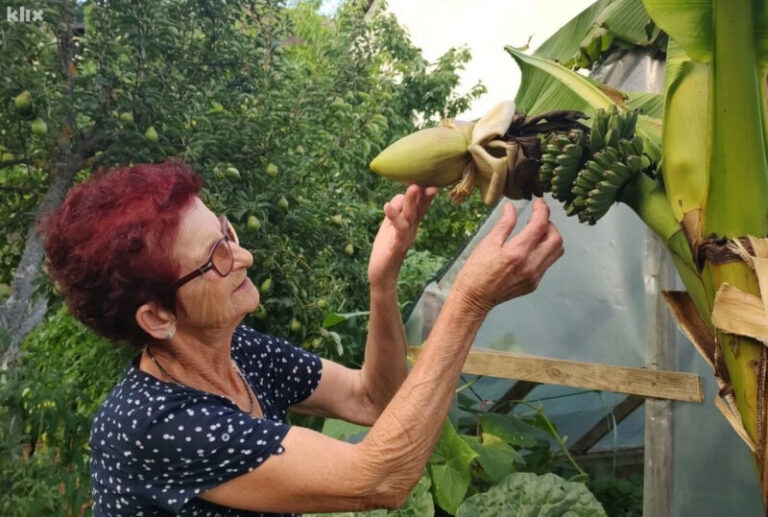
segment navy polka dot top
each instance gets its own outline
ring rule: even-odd
[[[224,517],[294,515],[242,511],[217,505],[194,497],[200,493],[256,468],[271,455],[283,453],[281,442],[290,427],[286,422],[287,407],[306,399],[316,388],[322,373],[321,358],[292,345],[283,339],[259,333],[241,324],[234,333],[231,346],[232,358],[245,376],[258,400],[265,418],[255,418],[243,412],[228,398],[172,383],[163,382],[137,368],[138,356],[128,364],[123,377],[99,408],[93,421],[89,442],[91,453],[90,465],[94,516],[165,516],[170,515]]]

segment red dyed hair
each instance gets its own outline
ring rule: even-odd
[[[181,162],[168,161],[160,164],[141,164],[99,172],[70,191],[61,205],[41,220],[39,227],[45,242],[47,274],[64,297],[72,314],[99,334],[116,341],[126,340],[137,349],[151,338],[135,321],[135,312],[143,304],[152,300],[176,315],[177,303],[173,283],[180,275],[180,266],[170,255],[178,232],[181,213],[193,200],[204,184],[202,178]]]

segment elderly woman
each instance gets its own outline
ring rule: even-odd
[[[371,290],[370,328],[362,370],[350,369],[299,349],[283,339],[258,332],[241,324],[244,317],[259,306],[259,292],[246,274],[254,261],[225,217],[214,213],[198,198],[202,178],[179,162],[156,165],[137,165],[100,174],[72,189],[63,204],[43,222],[49,273],[77,318],[113,341],[128,341],[139,351],[96,414],[90,436],[94,515],[293,515],[300,513],[399,507],[419,479],[447,415],[461,368],[477,331],[492,306],[534,290],[545,270],[563,254],[561,239],[542,200],[535,201],[530,222],[514,238],[507,240],[516,223],[515,210],[508,204],[496,227],[476,248],[461,271],[416,364],[407,372],[405,336],[395,297],[398,271],[424,214],[437,191],[413,185],[384,206],[385,217],[374,242],[368,270]],[[287,411],[338,418],[372,427],[363,441],[352,445],[285,422]]]

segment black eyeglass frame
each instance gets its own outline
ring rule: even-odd
[[[234,254],[229,242],[234,242],[239,245],[239,240],[236,231],[224,214],[218,218],[221,223],[221,229],[223,237],[216,241],[213,246],[206,262],[201,266],[195,270],[179,279],[174,284],[174,289],[178,289],[188,282],[204,274],[211,269],[221,277],[225,277],[232,271],[234,264]],[[227,246],[231,260],[227,271],[223,272],[218,269],[213,262],[213,258],[218,249],[222,244]],[[230,238],[229,234],[230,230],[235,239]]]

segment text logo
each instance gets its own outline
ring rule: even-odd
[[[9,22],[23,23],[36,22],[43,22],[43,10],[38,10],[26,8],[22,6],[16,9],[7,6],[6,17],[6,21]]]

